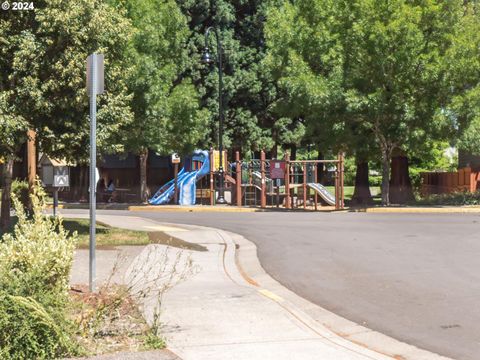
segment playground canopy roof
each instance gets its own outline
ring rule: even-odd
[[[39,166],[47,166],[49,165],[54,167],[69,166],[76,166],[74,165],[76,164],[67,162],[65,159],[57,159],[51,158],[45,154],[42,154],[39,161]]]

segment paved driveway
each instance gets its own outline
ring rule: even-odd
[[[192,224],[216,227],[242,234],[257,244],[261,263],[273,277],[298,294],[344,317],[408,343],[452,358],[478,360],[480,352],[480,216],[473,214],[393,214],[337,213],[137,213],[103,211],[107,213],[135,215],[166,222]]]

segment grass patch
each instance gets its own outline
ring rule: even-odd
[[[97,221],[96,228],[96,241],[97,247],[111,247],[123,245],[145,245],[150,243],[148,232],[129,230],[111,227],[108,225]],[[67,218],[63,220],[63,225],[66,230],[72,232],[77,232],[79,241],[78,244],[78,248],[88,248],[89,244],[89,219],[77,219]]]
[[[354,192],[355,187],[353,186],[344,186],[344,196],[346,201],[350,201],[352,199]],[[371,194],[374,199],[377,197],[381,196],[381,188],[377,186],[374,186],[370,187]],[[333,196],[335,193],[335,186],[326,186],[326,188]]]
[[[207,247],[197,244],[188,242],[159,231],[155,232],[150,232],[129,230],[112,227],[106,224],[97,221],[96,232],[96,242],[97,248],[113,248],[116,246],[137,246],[151,244],[160,244],[186,250],[199,251],[207,251]],[[82,249],[89,247],[89,219],[83,219],[67,218],[63,220],[63,225],[66,230],[72,232],[77,232],[79,241],[77,247]]]
[[[151,243],[165,245],[186,250],[201,251],[201,252],[208,251],[206,247],[199,244],[191,243],[171,236],[163,232],[149,232],[148,235]]]

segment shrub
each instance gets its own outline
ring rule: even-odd
[[[31,297],[14,296],[1,291],[0,294],[0,357],[2,360],[31,359],[51,359],[56,358],[65,354],[75,353],[75,346],[68,334],[65,328],[66,322],[54,317],[46,311],[45,307]]]
[[[36,187],[31,197],[32,211],[31,217],[27,217],[24,207],[15,194],[12,198],[18,220],[12,233],[4,234],[0,247],[0,359],[50,359],[74,353],[73,336],[64,312],[67,302],[69,277],[72,264],[76,238],[76,234],[69,236],[62,226],[61,220],[42,215],[45,208],[43,188]]]
[[[23,206],[25,208],[27,208],[29,204],[29,187],[28,182],[24,181],[15,180],[12,182],[11,189],[12,197],[16,197],[20,202]]]
[[[474,193],[468,192],[457,192],[448,194],[444,194],[432,195],[426,198],[418,200],[418,204],[425,205],[480,205],[480,191]]]
[[[69,275],[73,260],[73,253],[75,248],[76,234],[69,236],[62,225],[61,219],[47,217],[42,214],[45,207],[43,190],[37,186],[31,198],[32,204],[32,219],[28,218],[22,205],[15,195],[12,200],[18,220],[13,232],[3,235],[3,241],[0,245],[0,289],[7,289],[15,286],[15,294],[23,296],[33,296],[38,293],[57,291],[64,293],[68,290]]]
[[[380,175],[371,175],[370,174],[369,179],[370,186],[381,186],[382,182],[382,176]]]

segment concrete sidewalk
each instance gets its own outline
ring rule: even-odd
[[[354,360],[375,359],[379,360],[394,359],[431,360],[444,358],[400,342],[339,317],[299,297],[271,278],[261,267],[258,261],[254,244],[238,235],[215,229],[192,226],[179,227],[175,225],[162,224],[144,218],[107,215],[99,215],[98,220],[113,226],[142,230],[162,230],[185,241],[202,245],[208,248],[206,252],[184,251],[179,255],[182,260],[190,256],[199,272],[169,291],[162,300],[161,321],[169,349],[184,360],[267,359],[277,360],[288,359]],[[162,264],[165,260],[165,246],[154,244],[141,249],[135,248],[121,248],[129,260],[123,271],[126,282],[141,269],[148,269],[146,276],[155,277],[155,269],[162,269]],[[149,293],[143,305],[147,321],[152,322],[159,293]],[[97,255],[98,265],[106,274],[113,257],[100,251]],[[80,274],[86,263],[76,260],[73,274]],[[167,264],[166,271],[170,271],[172,264]],[[178,257],[168,256],[169,262]],[[172,248],[171,253],[176,254],[178,250]],[[177,265],[187,263],[180,260]]]

